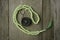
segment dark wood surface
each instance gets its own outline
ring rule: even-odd
[[[60,40],[60,0],[0,0],[0,40]],[[50,29],[47,31],[36,36],[32,36],[25,34],[18,29],[17,28],[15,25],[14,23],[13,25],[12,17],[14,9],[19,5],[21,5],[22,4],[26,4],[32,6],[33,9],[38,13],[41,18],[41,22],[37,25],[32,25],[28,27],[26,27],[27,29],[32,30],[40,30],[46,28],[49,21],[51,21],[51,18],[53,18],[54,22],[54,26]],[[25,11],[21,12],[26,14],[24,16],[26,16],[30,17],[28,15],[29,12],[26,11],[25,13]],[[18,17],[19,23],[21,20],[20,16],[21,17],[24,17],[21,15],[19,13]],[[37,27],[36,28],[36,26],[37,26]]]

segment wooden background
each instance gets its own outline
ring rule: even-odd
[[[60,17],[59,19],[60,15],[60,0],[0,0],[0,40],[60,40],[60,26],[59,28],[60,24]],[[27,29],[32,30],[40,30],[45,28],[50,20],[51,20],[52,17],[54,21],[54,26],[50,29],[47,31],[36,36],[30,36],[25,34],[15,27],[15,26],[12,21],[12,15],[15,8],[19,5],[21,5],[22,4],[26,4],[32,6],[33,9],[39,14],[41,18],[41,22],[37,25],[33,25],[27,28]],[[28,11],[27,13],[26,11],[24,16],[28,15]],[[21,19],[19,18],[23,16],[18,16],[19,22]],[[22,14],[24,12],[23,10]],[[20,15],[20,14],[19,13],[19,15]]]

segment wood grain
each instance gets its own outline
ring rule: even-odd
[[[60,26],[59,28],[60,24],[60,17],[59,19],[60,15],[60,7],[59,3],[60,5],[60,0],[0,0],[0,40],[60,40],[60,28],[59,30]],[[32,7],[34,11],[38,13],[41,19],[41,22],[39,24],[35,25],[34,24],[30,26],[24,28],[31,30],[40,30],[46,28],[49,21],[51,21],[51,18],[53,18],[54,22],[54,26],[50,29],[47,31],[40,34],[36,36],[32,36],[25,34],[18,29],[17,28],[15,25],[16,24],[13,24],[12,18],[13,12],[18,5],[19,5],[23,4],[21,5],[25,4],[28,5]],[[21,13],[26,13],[22,16],[19,12],[18,17],[19,22],[21,22],[21,18],[23,17],[27,17],[31,16],[28,14],[29,12],[23,10]]]
[[[41,34],[36,36],[32,36],[25,34],[18,29],[17,28],[15,25],[16,24],[13,24],[12,18],[13,12],[14,10],[17,6],[22,4],[23,5],[24,4],[32,6],[32,7],[40,16],[42,19],[42,0],[16,0],[18,1],[14,0],[9,0],[9,39],[12,40],[41,40],[42,38],[41,39]],[[41,23],[43,22],[39,23],[38,25],[33,25],[28,27],[27,29],[32,30],[41,30],[42,24]],[[19,14],[18,19],[20,22],[21,20],[21,18],[19,18],[23,16]],[[24,16],[26,16],[27,15],[28,17],[28,11],[27,13],[26,11]],[[24,12],[23,11],[23,13],[24,13]]]
[[[51,1],[49,0],[43,0],[42,4],[43,2],[42,6],[43,4],[42,8],[44,9],[42,9],[43,11],[42,15],[43,13],[43,29],[46,28],[49,22],[49,20],[50,22],[53,17],[52,13],[53,15],[51,8]],[[47,31],[43,33],[43,40],[54,40],[54,30],[53,32],[54,28],[53,27]],[[54,20],[54,19],[53,18],[53,20]]]
[[[54,39],[56,40],[60,40],[60,0],[54,0],[54,4],[55,2],[54,7],[55,8],[53,12],[54,12],[54,24],[55,22],[54,27]]]
[[[9,17],[8,12],[8,0],[0,0],[0,40],[8,40],[8,15]]]

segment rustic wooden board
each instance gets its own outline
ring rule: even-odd
[[[0,40],[8,40],[8,24],[9,26],[8,21],[8,0],[0,0]]]
[[[56,0],[54,1],[55,5],[54,3],[54,8],[55,8],[53,12],[54,12],[54,24],[55,22],[54,27],[54,35],[55,39],[54,37],[55,40],[60,40],[60,0]]]
[[[42,4],[43,2],[42,6],[43,4],[42,9],[43,7],[42,11],[43,9],[42,15],[43,13],[43,29],[46,28],[49,22],[49,20],[50,22],[53,17],[53,14],[51,8],[52,5],[50,4],[52,4],[51,1],[52,0],[43,0]],[[44,32],[42,36],[43,36],[43,40],[54,40],[54,31],[52,30],[54,30],[53,26],[52,28],[45,32]],[[53,20],[54,20],[54,19],[53,18]]]
[[[60,1],[59,0],[55,1],[57,0],[0,0],[0,40],[58,40],[60,39],[60,33],[59,35],[60,31],[59,30],[60,26],[59,28],[60,24],[60,23],[59,19],[60,20],[59,16],[60,18],[59,14],[60,14],[59,10],[60,12],[60,4],[59,6]],[[18,29],[17,28],[15,25],[14,23],[13,25],[12,17],[14,9],[19,5],[22,5],[20,4],[24,4],[32,6],[33,9],[38,13],[41,18],[41,22],[37,25],[32,25],[28,27],[26,27],[27,29],[32,30],[40,30],[45,28],[45,26],[46,28],[48,23],[53,16],[54,19],[54,27],[51,27],[53,28],[43,33],[36,36],[32,36],[25,34]],[[21,12],[26,14],[24,14],[25,18],[26,16],[29,17],[28,14],[30,12],[25,11],[27,12],[23,11]],[[21,16],[19,12],[18,17],[19,22],[21,22],[21,17],[23,17],[22,14]],[[54,38],[55,35],[55,39]],[[55,34],[54,35],[54,33],[55,33]]]
[[[36,36],[32,36],[25,34],[18,29],[16,27],[13,23],[12,21],[12,17],[14,9],[19,5],[24,4],[32,6],[32,7],[41,17],[42,19],[42,0],[9,0],[9,39],[12,40],[41,40],[42,38],[41,39],[41,34]],[[42,24],[42,22],[37,25],[33,25],[28,27],[27,29],[31,30],[35,29],[33,30],[41,30]],[[21,20],[21,18],[19,18],[23,16],[19,15],[18,18],[20,22]],[[24,16],[28,15],[28,13],[26,11]]]

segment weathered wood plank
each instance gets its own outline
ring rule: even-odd
[[[51,10],[52,12],[51,7],[51,0],[44,0],[42,1],[43,5],[42,3],[43,7],[42,5],[43,9],[42,8],[43,12],[42,15],[43,13],[43,29],[47,27],[49,21],[51,21],[52,17],[53,16]],[[52,28],[47,31],[43,33],[43,40],[54,40],[54,32],[53,34],[54,30],[53,32],[54,29]]]
[[[8,0],[0,0],[0,40],[8,40]]]
[[[55,8],[53,12],[54,12],[54,39],[56,40],[60,40],[60,0],[54,0],[54,8]]]
[[[13,23],[12,18],[13,12],[15,8],[19,5],[24,4],[32,6],[33,8],[41,17],[42,19],[42,0],[9,0],[9,39],[12,40],[41,40],[41,34],[37,36],[30,36],[25,34],[18,29],[16,27]],[[41,23],[43,22],[39,23],[38,25],[33,25],[27,28],[27,29],[32,30],[33,30],[34,27],[34,30],[38,30],[41,29],[42,25]],[[26,11],[27,14],[25,14],[25,17],[28,13]],[[22,16],[18,16],[18,18],[20,17]],[[21,20],[21,19],[20,18],[20,20]]]

